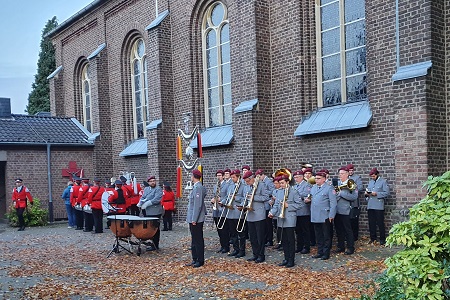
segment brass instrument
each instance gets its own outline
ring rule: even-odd
[[[130,175],[130,179],[133,189],[134,195],[137,195],[138,193],[137,181],[135,175],[135,173],[134,172],[130,172],[129,175]]]
[[[260,175],[257,175],[253,184],[250,192],[246,193],[242,207],[242,209],[238,221],[236,229],[238,233],[243,232],[243,231],[245,227],[245,223],[247,219],[248,213],[248,211],[253,211],[253,207],[252,207],[254,196],[260,180]]]
[[[216,186],[216,192],[213,199],[214,199],[213,202],[214,200],[213,204],[213,208],[211,209],[215,210],[213,211],[218,210],[218,201],[220,194],[221,182],[222,181],[218,180]]]
[[[350,189],[348,190],[353,191],[355,190],[357,186],[354,180],[350,179],[348,179],[346,184],[341,185],[339,186],[335,186],[335,188],[336,192],[340,192],[343,189]]]
[[[235,188],[233,192],[233,193],[227,195],[227,198],[224,204],[224,206],[228,209],[224,209],[223,209],[218,221],[217,226],[218,230],[223,229],[227,217],[230,209],[234,209],[233,207],[233,203],[240,186],[241,182],[241,177],[238,177],[238,180],[236,185],[235,183]],[[224,215],[225,211],[226,210],[226,213],[224,217]]]
[[[280,206],[280,210],[281,210],[279,215],[278,218],[284,218],[285,216],[285,204],[288,199],[289,193],[290,184],[289,183],[292,179],[292,174],[290,170],[285,168],[282,168],[275,171],[275,176],[283,176],[287,175],[289,180],[288,181],[288,185],[285,189],[283,200],[281,202]]]
[[[313,185],[316,184],[315,177],[314,176],[310,176],[312,177],[308,178],[308,180],[307,180],[309,184]]]

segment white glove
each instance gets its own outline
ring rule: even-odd
[[[147,201],[143,203],[141,207],[143,209],[145,209],[151,205],[151,201]]]

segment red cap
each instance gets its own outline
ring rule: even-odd
[[[241,169],[245,169],[250,170],[250,166],[249,165],[245,165],[241,167],[243,168]]]
[[[192,174],[195,178],[200,179],[202,176],[202,172],[196,169],[195,168],[192,172]]]
[[[317,171],[316,176],[318,176],[326,178],[326,173],[324,172],[318,172]]]
[[[230,175],[235,175],[240,176],[240,170],[236,169],[232,171],[231,170]]]
[[[296,171],[293,173],[293,176],[299,175],[303,176],[304,174],[304,172],[300,170]]]
[[[285,174],[286,175],[283,175],[279,176],[279,180],[283,180],[288,182],[289,180],[289,176]]]
[[[338,172],[342,170],[348,172],[349,172],[349,168],[348,170],[347,166],[342,166],[344,167],[339,168]]]
[[[156,180],[156,177],[154,176],[150,176],[147,178],[147,182],[151,180]]]
[[[379,173],[377,169],[378,168],[374,168],[370,171],[369,175],[378,175]]]
[[[329,170],[327,169],[322,169],[318,172],[321,172],[325,173],[329,175]]]
[[[277,177],[273,178],[273,182],[277,181],[277,183],[280,179],[280,176],[275,176]]]
[[[255,173],[255,175],[259,175],[264,174],[264,170],[262,169],[258,169]]]
[[[352,164],[348,164],[347,167],[349,170],[354,169],[354,165]]]
[[[307,168],[302,172],[306,173],[308,172],[312,173],[312,168]]]
[[[231,170],[228,168],[224,170],[224,173],[228,173],[226,172],[231,173]]]
[[[216,175],[220,173],[222,175],[224,175],[224,171],[219,169],[219,170],[216,171]]]
[[[246,179],[253,175],[253,172],[252,171],[248,171],[243,175],[243,179]]]

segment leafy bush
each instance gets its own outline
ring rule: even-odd
[[[450,256],[450,170],[441,176],[434,177],[430,175],[424,185],[427,189],[427,196],[410,209],[410,220],[393,225],[387,240],[388,246],[399,245],[405,248],[385,261],[387,268],[386,275],[389,279],[385,283],[392,279],[397,280],[406,299],[445,299],[449,293],[447,280],[450,276],[449,262]],[[383,282],[380,282],[380,290],[383,290]]]
[[[395,277],[391,277],[386,274],[386,272],[382,272],[384,273],[374,282],[366,286],[364,290],[376,290],[376,294],[372,297],[364,293],[359,299],[362,300],[402,300],[407,299],[403,291],[402,285],[399,283]]]
[[[28,206],[24,213],[24,217],[26,226],[43,226],[47,225],[48,221],[48,211],[41,208],[40,203],[40,199],[33,199],[34,204],[33,206],[29,205]],[[19,226],[18,219],[14,205],[11,205],[8,212],[6,216],[11,226],[15,227]]]

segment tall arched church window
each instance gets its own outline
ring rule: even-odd
[[[365,0],[316,0],[316,22],[318,78],[318,106],[330,106],[347,102],[353,102],[367,99],[366,43],[365,34]]]
[[[203,18],[202,27],[203,70],[204,74],[204,94],[206,127],[218,126],[232,123],[232,106],[231,83],[230,53],[229,26],[226,5],[218,1],[209,6]]]
[[[147,68],[147,64],[145,52],[145,45],[143,39],[138,39],[133,45],[131,53],[131,78],[132,86],[133,108],[134,130],[134,138],[137,139],[146,136],[146,127],[149,123],[148,104],[148,89]]]
[[[85,128],[90,132],[92,132],[92,111],[91,94],[90,77],[89,64],[87,64],[83,67],[82,72],[82,85],[83,107],[83,123]]]

